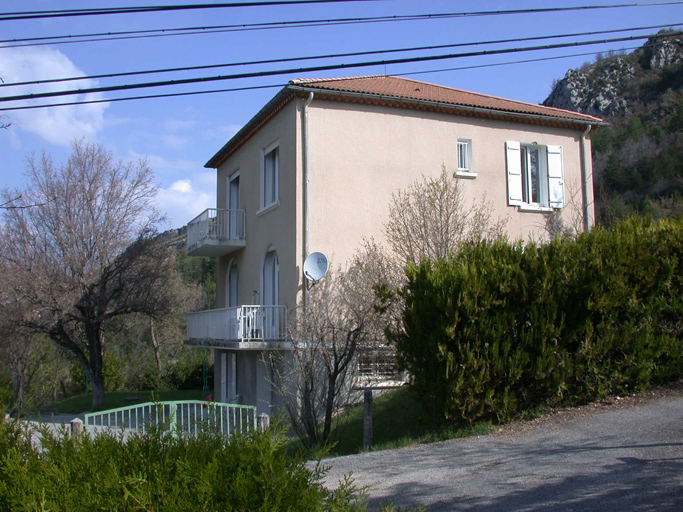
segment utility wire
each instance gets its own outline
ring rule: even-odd
[[[592,41],[565,43],[561,44],[485,51],[432,56],[414,57],[380,61],[373,61],[356,63],[316,66],[305,68],[274,70],[219,76],[193,78],[187,79],[103,87],[96,87],[84,89],[63,91],[57,91],[1,97],[0,102],[34,99],[82,94],[96,93],[176,85],[269,76],[297,73],[304,73],[337,69],[343,69],[384,65],[431,61],[488,55],[505,54],[580,46],[637,40],[651,37],[658,38],[683,34],[683,31],[659,36],[636,36]]]
[[[67,106],[75,106],[91,104],[111,103],[115,102],[148,99],[152,99],[210,94],[286,87],[287,83],[258,86],[248,86],[236,88],[219,89],[176,93],[170,93],[117,98],[79,101],[38,105],[31,105],[16,107],[0,108],[0,112],[5,111],[28,110],[43,108]],[[475,69],[527,63],[538,62],[576,57],[581,56],[590,56],[604,53],[615,50],[606,50],[608,51],[593,52],[572,54],[552,57],[522,60],[498,63],[474,65],[443,69],[429,70],[414,72],[398,73],[392,75],[394,76],[406,76]],[[627,48],[621,48],[616,51],[629,50],[633,50],[642,47],[631,47]]]
[[[402,15],[387,16],[305,20],[259,23],[161,29],[80,34],[72,35],[45,36],[29,38],[20,38],[0,40],[1,48],[67,44],[160,37],[220,33],[242,31],[265,30],[288,28],[300,28],[352,24],[443,19],[462,17],[544,13],[549,11],[558,12],[585,9],[599,9],[683,4],[683,1],[649,4],[622,4],[603,6],[589,6],[497,11],[464,12]]]
[[[257,30],[310,27],[328,25],[426,20],[462,17],[541,13],[548,12],[548,8],[543,9],[535,9],[496,11],[462,12],[422,14],[348,18],[302,20],[246,24],[241,24],[147,30],[48,36],[27,38],[0,40],[0,44],[11,43],[28,43],[7,45],[0,47],[5,48],[32,46],[66,44],[115,40],[202,34]],[[587,6],[551,8],[553,12],[583,9],[599,9],[666,5],[673,4],[683,4],[683,1],[652,4],[622,4],[603,6]]]
[[[123,7],[82,9],[39,11],[31,11],[0,13],[0,21],[67,17],[101,15],[142,13],[206,9],[248,7],[256,7],[290,5],[337,3],[368,2],[389,2],[397,0],[271,0],[258,2],[241,2],[206,4],[193,4],[171,5]]]
[[[599,31],[516,38],[487,41],[481,41],[443,45],[377,50],[358,52],[296,57],[207,65],[156,69],[82,76],[6,83],[0,83],[0,88],[15,86],[36,85],[74,81],[130,76],[213,69],[220,68],[255,65],[282,63],[300,61],[362,56],[444,49],[450,48],[533,41],[549,39],[556,39],[638,31],[682,26],[682,23]]]
[[[243,73],[229,75],[209,76],[165,81],[149,82],[114,86],[94,87],[82,89],[25,94],[12,96],[0,97],[0,102],[34,99],[82,94],[96,93],[188,84],[280,75],[296,73],[367,67],[373,66],[432,61],[479,56],[515,53],[571,47],[637,40],[642,39],[667,37],[683,34],[683,32],[675,32],[659,36],[644,35],[600,40],[573,42],[550,45],[503,49],[431,56],[409,57],[388,60],[360,62],[345,64],[334,64],[306,67]]]

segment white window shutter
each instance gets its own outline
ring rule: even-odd
[[[520,143],[516,141],[507,141],[506,146],[507,172],[508,202],[509,205],[519,205],[523,203],[522,186],[522,178],[521,155]]]
[[[549,202],[549,206],[556,208],[562,208],[565,206],[564,201],[564,184],[563,169],[562,146],[547,146],[548,170]]]

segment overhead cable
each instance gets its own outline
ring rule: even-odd
[[[236,88],[219,89],[150,95],[134,96],[115,98],[67,102],[37,105],[29,105],[14,107],[0,108],[0,112],[6,111],[27,110],[42,108],[69,106],[75,106],[137,100],[201,95],[242,91],[255,90],[284,87],[286,84],[275,84],[259,86],[248,86]],[[426,74],[483,68],[555,60],[583,56],[596,55],[604,53],[606,51],[600,51],[541,58],[512,61],[500,63],[483,64],[442,69],[428,70],[414,72],[396,73],[393,76],[408,76],[422,74]],[[637,47],[621,48],[615,51],[630,50],[642,47]],[[608,53],[615,50],[607,50]]]
[[[4,21],[34,19],[101,15],[146,13],[204,9],[211,9],[276,6],[291,5],[337,3],[368,2],[389,2],[397,0],[267,0],[258,2],[244,2],[195,4],[144,6],[101,8],[60,10],[32,11],[0,13],[0,21]]]
[[[267,30],[286,28],[297,28],[329,25],[427,20],[460,17],[470,17],[527,14],[583,10],[676,5],[683,4],[683,0],[667,2],[620,4],[597,6],[582,6],[508,10],[461,12],[364,17],[288,21],[194,27],[143,30],[49,36],[0,40],[5,45],[0,48],[8,48],[29,46],[52,45],[130,39],[218,33],[238,31]],[[370,0],[354,0],[358,1],[372,1]]]
[[[652,38],[668,37],[683,34],[683,32],[676,32],[663,35],[656,35],[634,36],[601,40],[585,41],[519,48],[513,48],[431,56],[409,57],[387,60],[313,66],[309,67],[261,71],[228,75],[210,76],[164,81],[131,84],[114,86],[94,87],[82,89],[25,94],[10,96],[0,97],[0,102],[15,101],[84,94],[180,85],[247,78],[262,77],[298,73],[304,73],[337,69],[361,68],[365,67],[452,59],[468,57],[515,53],[612,43]]]
[[[631,32],[663,28],[683,26],[683,22],[673,24],[587,32],[515,38],[487,41],[481,41],[440,45],[365,51],[361,52],[341,53],[273,59],[218,64],[134,71],[48,79],[19,82],[0,83],[0,88],[14,86],[36,85],[93,79],[112,78],[141,75],[203,70],[230,67],[282,63],[300,61],[362,56],[444,49],[451,48],[520,42],[588,36],[625,32]]]

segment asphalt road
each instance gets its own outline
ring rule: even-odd
[[[527,424],[510,427],[491,435],[331,459],[324,461],[331,468],[326,481],[329,486],[351,471],[357,484],[370,486],[371,509],[389,499],[396,505],[425,505],[428,512],[445,511],[508,512],[513,511],[574,512],[683,511],[683,396],[679,390],[659,395],[617,400],[615,404],[563,412]]]

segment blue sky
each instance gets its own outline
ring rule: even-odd
[[[523,14],[263,30],[13,48],[0,42],[0,76],[5,83],[51,78],[92,75],[132,71],[421,46],[428,46],[683,23],[683,4],[538,14]],[[71,141],[81,136],[102,144],[119,159],[147,158],[154,171],[159,188],[158,203],[169,219],[162,228],[179,227],[206,208],[215,206],[215,170],[202,168],[206,161],[278,91],[271,89],[4,112],[12,126],[0,133],[0,187],[22,187],[26,156],[46,150],[58,161],[66,159]],[[385,0],[374,2],[258,7],[62,18],[46,20],[0,21],[0,40],[75,34],[333,18],[484,11],[636,3],[612,0],[508,1]],[[595,58],[591,55],[475,69],[458,68],[641,46],[643,40],[509,55],[469,57],[457,59],[287,75],[124,92],[99,93],[97,98],[107,99],[136,94],[148,94],[284,84],[292,78],[415,73],[411,78],[538,104],[547,97],[554,79],[561,78],[567,71]],[[78,81],[78,87],[104,86],[241,72],[387,59],[394,56],[373,56],[155,75]],[[25,0],[2,3],[1,12],[200,3],[196,0],[151,0],[96,2],[81,0]],[[466,51],[530,46],[542,43],[522,42],[461,49],[426,51],[415,55],[436,55]],[[39,86],[3,87],[0,96],[66,88],[64,83]],[[573,39],[586,40],[645,34],[635,32]]]

